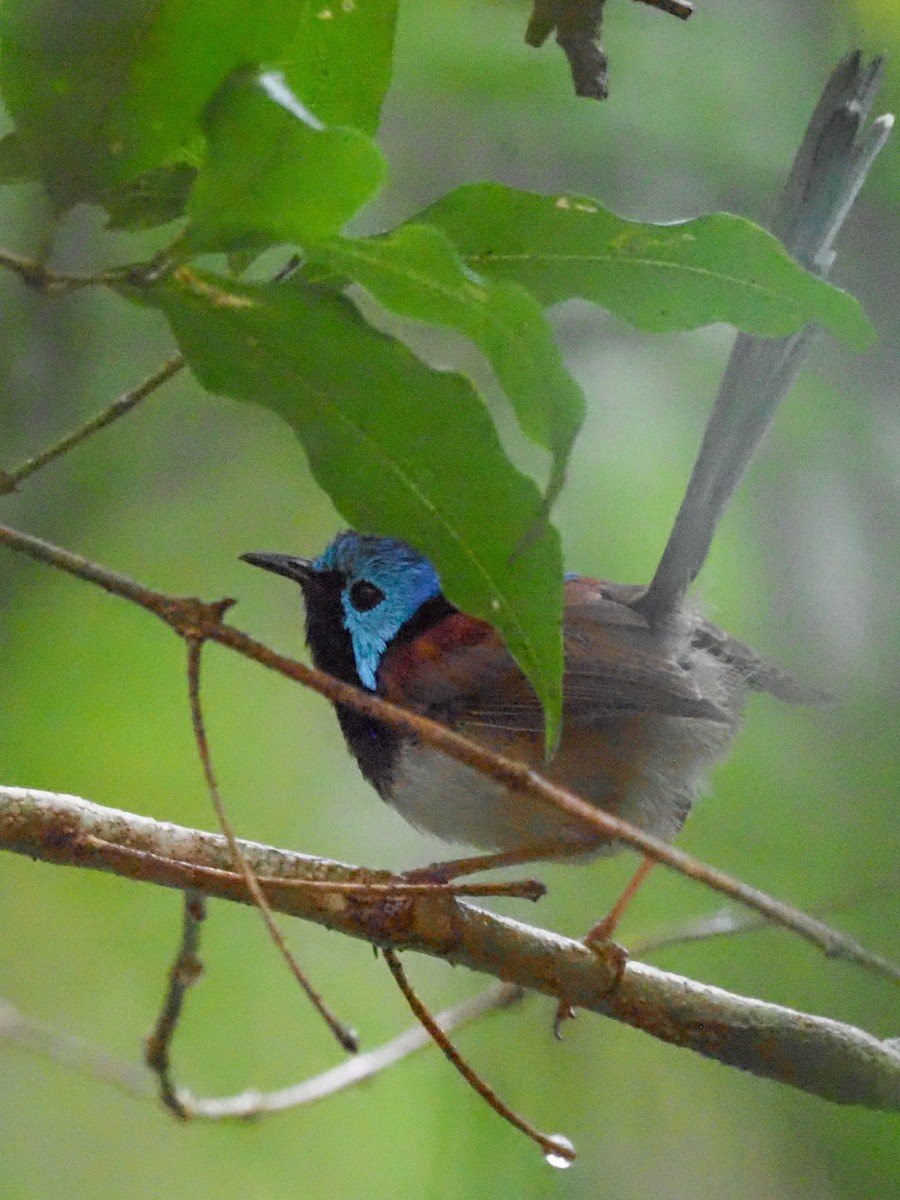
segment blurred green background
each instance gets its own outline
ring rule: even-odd
[[[163,1111],[0,1042],[0,1198],[251,1197],[632,1197],[833,1200],[896,1195],[900,1162],[895,1118],[844,1108],[738,1073],[585,1014],[554,1042],[549,1001],[536,1001],[460,1033],[459,1045],[507,1101],[546,1130],[566,1132],[581,1152],[573,1170],[554,1173],[531,1145],[488,1110],[431,1049],[359,1089],[253,1125],[178,1125]],[[744,736],[690,820],[679,844],[773,894],[819,911],[882,953],[900,955],[892,872],[897,867],[896,717],[897,227],[898,145],[885,153],[841,240],[835,280],[861,297],[882,338],[864,358],[823,342],[723,524],[698,592],[724,626],[838,697],[823,711],[793,711],[761,697],[750,705]],[[382,136],[392,169],[391,189],[361,222],[368,231],[407,215],[460,182],[489,178],[541,191],[583,190],[629,218],[674,219],[722,208],[764,219],[832,63],[852,46],[894,54],[877,112],[900,106],[900,13],[889,0],[702,1],[686,26],[637,4],[611,4],[605,22],[613,91],[605,105],[574,100],[560,50],[524,47],[525,4],[406,0]],[[233,621],[288,653],[303,653],[299,599],[290,588],[237,562],[243,550],[319,551],[340,522],[310,479],[300,447],[271,413],[207,396],[186,376],[3,501],[1,518],[166,591],[241,598]],[[61,791],[191,825],[214,826],[189,728],[181,645],[145,613],[8,552],[0,560],[0,782]],[[553,313],[560,340],[591,405],[557,514],[570,568],[632,582],[649,578],[679,500],[732,336],[723,327],[665,338],[637,334],[599,310],[573,303]],[[158,1005],[181,920],[177,893],[5,856],[0,869],[0,993],[28,1014],[135,1061]],[[408,829],[357,776],[326,703],[213,646],[204,659],[204,701],[214,759],[234,822],[243,836],[370,865],[405,868],[454,853]],[[99,292],[48,300],[0,275],[0,467],[11,468],[135,384],[173,350],[162,320]],[[200,1094],[282,1086],[334,1064],[339,1053],[294,987],[253,912],[214,903],[204,936],[205,977],[191,996],[175,1050],[178,1079]],[[779,931],[662,951],[659,965],[718,985],[859,1024],[881,1037],[900,1034],[895,990]],[[294,923],[288,940],[330,1001],[371,1047],[410,1023],[403,1001],[368,947]],[[634,864],[626,858],[585,868],[541,867],[551,892],[537,910],[505,910],[577,935],[605,910]],[[637,899],[620,933],[625,943],[719,907],[719,898],[660,870]],[[76,210],[55,235],[54,264],[72,270],[148,253],[147,240],[104,234],[98,213]],[[0,243],[29,254],[50,236],[46,214],[30,186],[0,193]],[[486,981],[410,956],[410,976],[435,1009],[477,991]],[[514,454],[543,467],[497,413]]]

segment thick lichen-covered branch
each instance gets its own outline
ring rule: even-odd
[[[319,923],[333,930],[383,946],[429,954],[626,1023],[667,1042],[837,1102],[883,1109],[900,1109],[900,1055],[896,1048],[853,1026],[725,991],[631,960],[618,972],[612,960],[555,933],[491,914],[436,889],[389,900],[373,891],[355,893],[329,888],[328,883],[389,882],[389,875],[242,841],[242,849],[273,910]],[[0,847],[51,863],[95,869],[170,887],[193,888],[207,896],[251,903],[243,877],[230,869],[230,851],[223,837],[97,806],[79,798],[18,788],[1,788],[0,793]]]

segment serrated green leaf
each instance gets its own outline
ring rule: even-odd
[[[860,349],[870,344],[875,333],[856,299],[810,274],[793,261],[773,236],[744,218],[720,213],[676,224],[658,225],[627,221],[612,214],[590,198],[574,196],[542,196],[492,183],[461,186],[413,219],[436,224],[448,234],[470,266],[489,277],[516,281],[530,290],[544,305],[579,296],[608,308],[638,328],[651,331],[687,330],[720,320],[762,336],[787,336],[813,320]]]
[[[197,174],[197,168],[186,161],[154,169],[136,178],[133,182],[116,190],[108,197],[105,206],[109,215],[108,228],[116,230],[139,230],[151,228],[177,219],[183,215],[191,189]]]
[[[408,225],[385,237],[362,239],[334,239],[309,251],[312,262],[328,266],[360,283],[387,308],[406,317],[458,330],[473,340],[486,355],[526,435],[553,455],[553,468],[546,498],[549,506],[563,483],[568,454],[584,419],[585,403],[582,391],[567,372],[539,303],[519,284],[487,280],[466,269],[452,243],[439,229],[420,225]]]
[[[200,115],[212,95],[235,69],[258,65],[277,66],[300,97],[332,121],[360,122],[366,130],[373,129],[390,73],[396,0],[374,0],[335,7],[303,0],[189,0],[93,0],[75,5],[70,0],[5,0],[0,11],[0,87],[36,177],[41,178],[59,211],[79,201],[105,203],[113,193],[144,173],[180,160],[197,138]]]
[[[191,252],[254,249],[281,242],[308,244],[334,235],[379,188],[386,170],[380,150],[366,135],[348,127],[327,128],[295,97],[280,74],[271,71],[259,75],[241,70],[223,85],[203,114],[202,122],[208,145],[206,158],[198,173],[187,207],[189,222],[184,245]]]
[[[509,464],[484,405],[462,376],[431,370],[402,345],[369,327],[346,299],[299,286],[247,285],[182,268],[171,278],[139,291],[122,287],[123,294],[162,309],[192,370],[209,390],[268,407],[285,419],[302,442],[314,476],[353,527],[403,537],[434,560],[449,598],[461,608],[496,625],[544,704],[550,745],[555,742],[560,720],[562,659],[562,563],[558,533],[544,522],[521,553],[514,553],[533,526],[542,501],[535,484]]]

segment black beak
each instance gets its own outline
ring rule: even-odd
[[[240,556],[241,560],[249,564],[288,578],[302,585],[308,582],[312,574],[312,564],[310,560],[272,552],[251,552]]]

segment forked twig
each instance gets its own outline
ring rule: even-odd
[[[203,641],[201,636],[187,637],[188,655],[188,678],[192,725],[208,788],[214,809],[232,854],[234,864],[243,878],[270,935],[292,974],[343,1048],[354,1054],[359,1048],[357,1033],[341,1022],[331,1011],[318,991],[313,987],[291,952],[275,920],[270,906],[255,876],[238,844],[233,828],[224,807],[212,767],[202,714],[199,687],[200,658]]]
[[[507,1106],[496,1093],[465,1061],[453,1045],[436,1019],[422,1002],[412,987],[400,962],[398,954],[393,949],[383,948],[385,960],[400,990],[417,1019],[438,1047],[469,1085],[498,1115],[523,1133],[540,1147],[548,1160],[559,1166],[570,1164],[576,1157],[574,1148],[568,1140],[558,1135],[544,1134]]]
[[[185,1089],[173,1089],[180,1111],[178,1115],[188,1119],[213,1120],[244,1120],[305,1106],[326,1098],[372,1078],[420,1050],[434,1046],[433,1039],[418,1022],[393,1039],[299,1083],[265,1092],[249,1089],[224,1097],[196,1097]],[[7,1002],[0,1000],[0,1040],[21,1046],[82,1075],[110,1085],[126,1095],[141,1100],[155,1099],[149,1076],[140,1066],[111,1057],[105,1050],[24,1015]],[[501,983],[437,1014],[434,1020],[447,1032],[519,1003],[529,995],[523,988]]]

